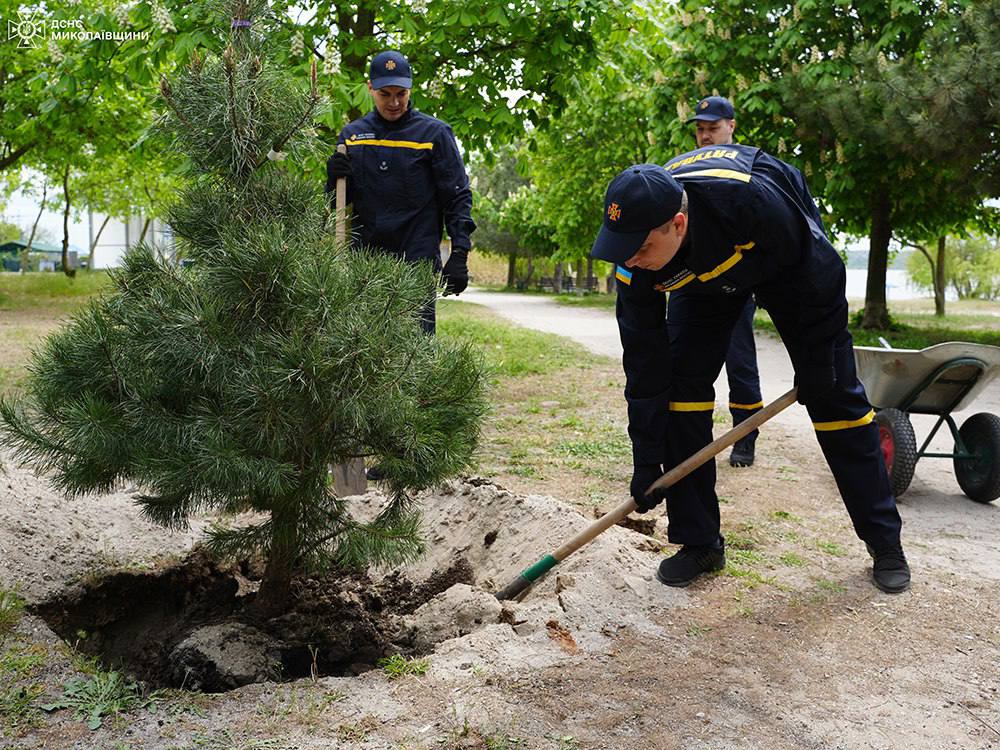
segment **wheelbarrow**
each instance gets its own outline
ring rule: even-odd
[[[1000,496],[1000,416],[985,412],[973,414],[959,428],[951,413],[966,408],[1000,373],[1000,347],[960,342],[941,343],[921,350],[893,349],[883,340],[884,347],[853,347],[858,374],[876,411],[881,446],[893,493],[897,497],[903,494],[911,483],[918,460],[922,458],[951,458],[958,483],[964,493],[977,502],[988,503]],[[910,418],[911,413],[938,416],[932,430],[919,448]],[[933,453],[927,448],[943,423],[947,425],[954,439],[954,451],[950,453]]]

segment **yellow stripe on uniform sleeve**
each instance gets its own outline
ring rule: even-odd
[[[671,401],[668,405],[669,411],[682,412],[692,412],[713,411],[715,407],[715,402],[677,402]]]
[[[825,422],[813,422],[815,431],[837,431],[866,425],[872,422],[875,418],[875,412],[871,409],[864,417],[854,420],[845,420]]]
[[[347,139],[346,146],[380,146],[398,148],[406,148],[420,150],[433,150],[433,142],[422,142],[374,139],[354,140]]]

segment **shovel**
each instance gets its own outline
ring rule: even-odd
[[[573,537],[560,547],[522,572],[503,589],[495,595],[498,600],[510,600],[519,597],[538,579],[577,550],[623,519],[637,508],[635,501],[630,498]],[[661,488],[670,487],[728,447],[746,436],[796,401],[796,388],[789,391],[717,439],[710,443],[652,483],[646,492]]]
[[[354,458],[345,463],[332,466],[335,493],[339,496],[364,494],[367,489],[367,478],[363,458]],[[346,226],[346,178],[341,177],[336,182],[335,225],[335,240],[338,246],[343,246],[346,242],[347,237]],[[338,144],[337,153],[347,153],[345,144]]]

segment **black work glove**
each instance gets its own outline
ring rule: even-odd
[[[328,175],[328,182],[335,186],[335,180],[339,178],[347,178],[351,177],[351,160],[348,153],[335,152],[330,158],[327,165]]]
[[[451,253],[442,271],[445,284],[445,294],[451,294],[458,295],[467,288],[469,279],[467,263],[468,250],[462,249],[454,249]]]
[[[825,397],[834,387],[837,381],[835,367],[831,364],[809,364],[801,366],[796,372],[794,382],[797,388],[797,402],[807,406]]]
[[[638,465],[634,467],[633,475],[630,485],[630,493],[637,506],[635,513],[645,513],[654,508],[667,497],[665,488],[659,488],[649,495],[645,494],[650,485],[661,477],[663,473],[661,466],[657,465]]]

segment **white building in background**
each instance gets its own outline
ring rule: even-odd
[[[146,220],[145,216],[133,216],[126,221],[110,218],[100,235],[94,251],[94,268],[106,268],[118,266],[126,248],[136,243],[141,235]],[[77,220],[70,214],[69,235],[71,249],[77,250],[79,258],[86,259],[94,239],[98,234],[106,215],[89,212],[84,209]],[[27,234],[38,215],[38,197],[23,194],[19,191],[14,193],[5,205],[0,205],[0,220],[15,225]],[[144,240],[161,248],[165,254],[172,255],[174,251],[174,240],[169,228],[164,222],[158,219],[151,219]],[[45,210],[39,223],[39,228],[44,230],[43,236],[52,244],[61,244],[63,233],[63,219],[61,211]]]

